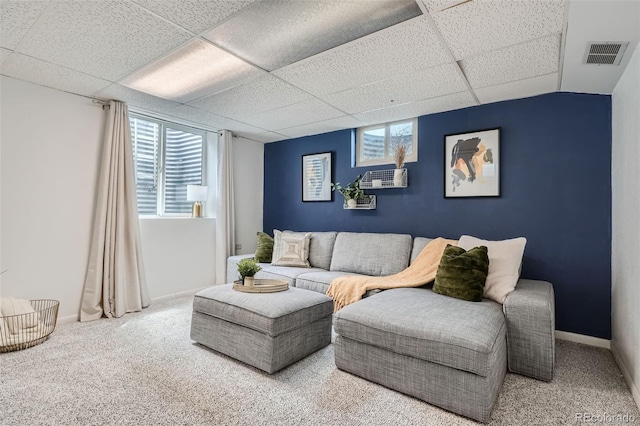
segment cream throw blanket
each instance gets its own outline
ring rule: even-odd
[[[439,237],[428,243],[409,267],[394,275],[378,277],[370,276],[344,276],[336,278],[332,281],[326,294],[334,299],[334,310],[338,310],[361,299],[368,290],[377,289],[385,289],[409,287],[419,287],[434,280],[442,256],[447,244],[457,245],[457,241]]]

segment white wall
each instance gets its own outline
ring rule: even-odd
[[[262,231],[263,221],[263,197],[264,175],[264,145],[244,138],[233,138],[235,210],[236,230],[236,245],[240,244],[242,248],[235,251],[239,254],[254,253],[257,245],[256,232]]]
[[[619,81],[612,95],[612,288],[612,349],[632,391],[636,402],[640,408],[640,263],[640,221],[638,215],[640,211],[640,176],[638,165],[640,158],[640,48],[636,48],[635,52],[623,75]]]
[[[0,276],[0,296],[12,296],[22,298],[53,298],[61,301],[59,317],[77,316],[79,310],[89,250],[101,144],[106,113],[89,99],[1,76],[1,104],[0,138],[2,154],[0,170],[1,182],[0,265],[8,271]],[[141,221],[141,235],[150,297],[161,297],[200,288],[214,282],[215,219],[150,219]],[[245,224],[241,218],[239,226]]]

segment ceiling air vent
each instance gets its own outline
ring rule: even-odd
[[[619,65],[623,55],[629,42],[591,42],[587,44],[587,49],[584,56],[583,63],[587,64],[606,65]]]

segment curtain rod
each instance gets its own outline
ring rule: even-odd
[[[103,110],[109,108],[109,102],[96,99],[92,99],[92,103],[95,104],[99,105],[101,106]]]

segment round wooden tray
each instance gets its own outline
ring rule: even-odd
[[[279,292],[287,290],[289,286],[287,282],[282,280],[268,279],[254,279],[254,286],[244,286],[241,280],[235,281],[233,283],[233,289],[237,291],[249,293],[268,293]]]

